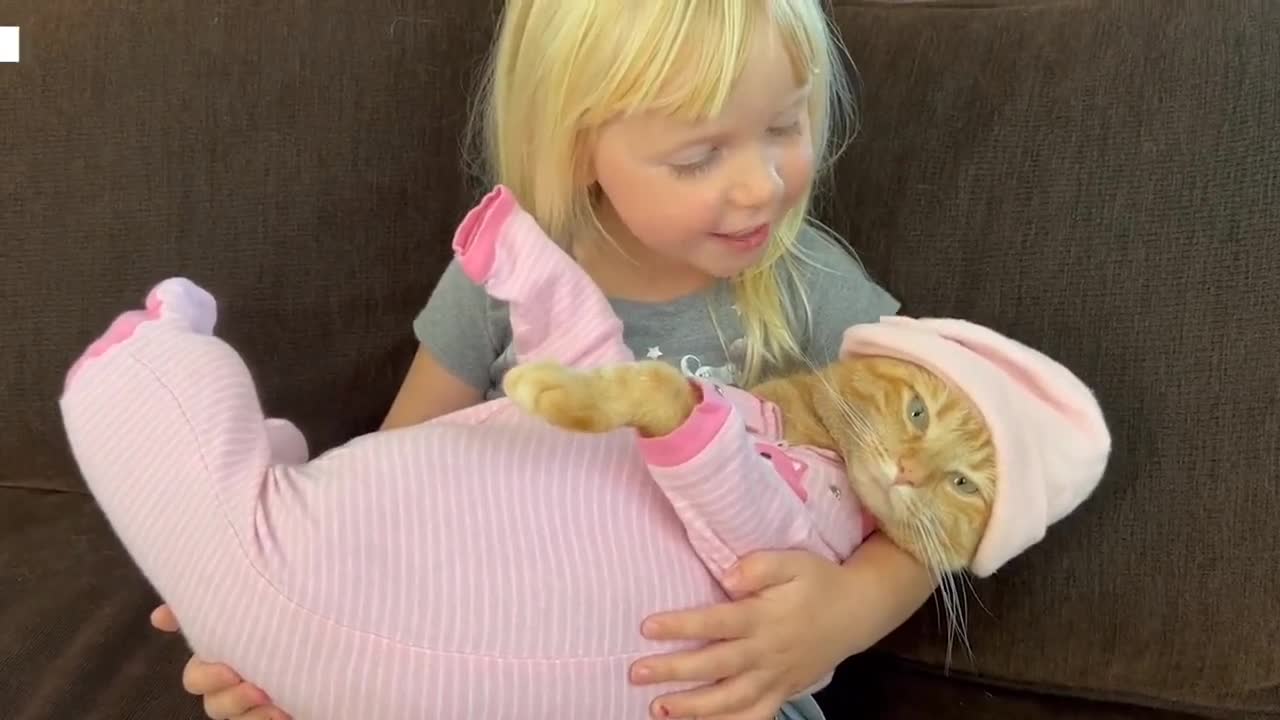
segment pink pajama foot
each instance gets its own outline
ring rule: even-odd
[[[69,385],[82,368],[111,349],[128,341],[143,323],[164,319],[178,319],[191,330],[199,334],[208,335],[212,333],[216,320],[216,301],[208,292],[184,278],[170,278],[156,285],[147,296],[144,309],[127,311],[116,318],[105,333],[93,342],[68,372],[66,384]]]

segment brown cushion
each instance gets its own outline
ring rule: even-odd
[[[865,128],[840,166],[833,221],[912,314],[960,316],[989,324],[1059,357],[1095,387],[1114,431],[1115,456],[1103,485],[1082,510],[1051,530],[1046,542],[975,588],[983,606],[969,602],[973,661],[957,650],[954,668],[1004,682],[1240,714],[1246,711],[1280,713],[1280,578],[1276,518],[1280,513],[1280,319],[1280,4],[1270,2],[1037,2],[996,10],[857,2],[837,11],[839,25],[865,81]],[[894,652],[938,668],[946,651],[931,607],[887,644]]]
[[[965,677],[940,675],[935,668],[904,662],[885,662],[883,657],[865,653],[842,664],[830,690],[820,693],[818,697],[826,717],[832,720],[871,718],[901,720],[1203,720],[1205,715],[1142,707],[1122,702],[1071,698],[1069,693],[1046,687],[1035,692],[993,685],[986,681],[973,681]],[[1235,720],[1241,720],[1240,715],[1222,714]]]
[[[0,488],[0,639],[0,713],[7,720],[60,720],[67,717],[88,720],[197,720],[204,717],[199,702],[182,692],[180,680],[187,653],[181,637],[152,630],[147,617],[158,602],[112,534],[93,500],[82,494],[23,491]]]
[[[0,324],[0,484],[79,488],[54,406],[64,373],[77,354],[120,312],[141,301],[150,286],[169,275],[189,275],[221,299],[219,333],[241,349],[260,382],[267,410],[295,418],[317,450],[378,426],[414,350],[411,322],[448,259],[452,231],[476,195],[463,184],[458,145],[475,68],[488,42],[490,20],[491,8],[472,2],[337,3],[322,8],[287,3],[261,5],[143,0],[121,9],[65,0],[23,0],[6,2],[0,16],[22,27],[23,62],[0,70],[0,96],[23,101],[0,103],[0,240],[0,302],[17,311]]]

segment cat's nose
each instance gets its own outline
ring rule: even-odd
[[[922,477],[922,474],[916,464],[901,459],[898,463],[898,470],[894,482],[895,485],[919,486]]]

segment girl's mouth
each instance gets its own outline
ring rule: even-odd
[[[732,233],[713,233],[714,237],[727,243],[740,250],[754,250],[762,246],[770,237],[770,225],[766,223]]]

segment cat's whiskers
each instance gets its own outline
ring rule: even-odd
[[[968,599],[970,591],[985,610],[968,574],[963,568],[953,570],[960,562],[955,559],[966,555],[956,546],[962,540],[951,537],[928,502],[909,492],[895,496],[901,506],[892,512],[901,531],[914,539],[915,553],[926,565],[935,582],[938,608],[946,616],[947,636],[946,667],[950,668],[957,639],[972,663],[974,656],[968,633]],[[835,417],[829,419],[845,424],[844,428],[829,427],[828,430],[842,447],[846,462],[852,461],[847,451],[852,448],[859,449],[859,468],[874,472],[874,468],[894,468],[898,462],[882,429],[872,425],[873,407],[861,411],[850,403],[848,395],[837,390],[840,378],[831,366],[821,371],[809,363],[812,373],[825,393]],[[937,382],[928,386],[934,408],[951,408],[955,399],[964,400],[947,383]],[[893,473],[882,478],[881,483],[888,482]]]
[[[955,642],[958,638],[965,650],[971,662],[973,655],[967,632],[967,596],[964,585],[968,578],[960,570],[961,578],[958,585],[956,573],[949,570],[948,555],[947,551],[951,544],[933,513],[912,511],[911,515],[914,534],[919,538],[923,550],[929,560],[928,564],[936,582],[947,624],[947,645],[946,666],[950,667]]]
[[[828,372],[818,370],[813,368],[814,374],[821,382],[829,397],[851,429],[851,434],[867,451],[875,451],[882,455],[886,455],[887,451],[884,447],[876,430],[865,415],[854,408],[843,395],[836,388],[828,376]]]
[[[946,587],[946,576],[945,563],[935,536],[924,515],[913,511],[908,516],[910,520],[910,529],[915,537],[926,562],[926,566],[940,591],[943,610],[948,619],[949,624],[952,616],[951,607],[951,596]]]
[[[964,585],[968,587],[969,592],[982,610],[989,615],[993,615],[981,600],[976,588],[973,584],[972,578],[968,572],[963,572],[961,575]],[[967,600],[966,602],[966,617],[967,615]]]

